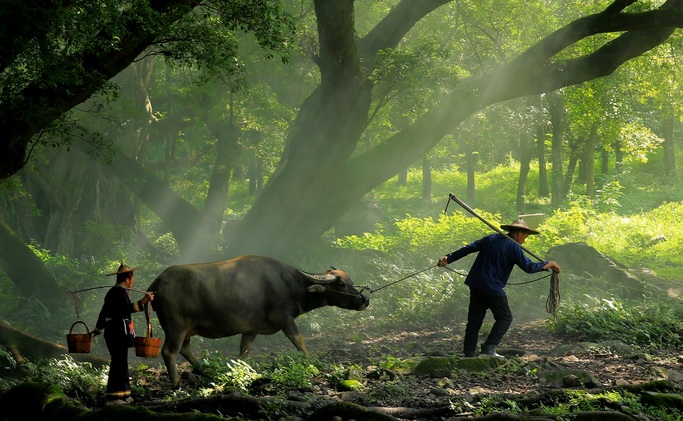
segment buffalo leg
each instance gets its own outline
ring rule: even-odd
[[[198,374],[202,372],[202,368],[200,362],[193,353],[191,349],[190,342],[190,337],[187,337],[183,342],[182,346],[180,349],[180,353],[193,367],[193,371]]]
[[[239,358],[244,359],[248,358],[251,352],[255,339],[257,335],[253,333],[243,333],[241,337],[240,346],[240,354]]]
[[[290,319],[282,330],[283,332],[296,348],[298,350],[306,355],[306,357],[311,357],[305,345],[303,336],[300,333],[296,324],[295,325],[294,319]]]
[[[181,347],[181,339],[167,336],[161,351],[162,356],[165,363],[170,380],[172,388],[178,388],[180,381],[176,364],[176,357]]]

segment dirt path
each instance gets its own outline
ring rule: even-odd
[[[588,352],[580,351],[558,354],[558,346],[578,346],[579,340],[554,335],[539,323],[517,324],[509,331],[499,349],[501,353],[510,352],[521,356],[508,359],[504,365],[484,373],[461,370],[436,376],[408,374],[395,370],[383,370],[380,366],[390,358],[399,360],[429,356],[445,356],[460,355],[464,325],[448,329],[415,332],[403,331],[366,333],[362,339],[357,335],[345,338],[318,336],[307,337],[307,345],[317,359],[345,367],[359,367],[363,388],[355,391],[342,391],[323,373],[312,381],[312,387],[282,391],[267,387],[250,392],[250,400],[277,395],[286,396],[288,400],[300,402],[349,402],[365,408],[408,408],[415,411],[427,411],[428,416],[412,415],[409,419],[446,419],[429,412],[429,408],[453,408],[454,403],[462,406],[458,416],[464,416],[473,408],[488,397],[503,397],[514,399],[524,396],[533,396],[561,386],[543,384],[538,373],[546,369],[581,370],[594,378],[601,388],[641,383],[664,379],[680,381],[683,373],[683,357],[676,349],[645,355],[637,350],[621,355],[599,347]],[[263,358],[293,351],[289,342],[283,341],[275,344],[262,345],[256,352],[261,353]],[[157,384],[150,384],[149,388],[161,391],[169,386],[163,369],[159,371],[161,375]],[[184,381],[193,378],[186,372]]]

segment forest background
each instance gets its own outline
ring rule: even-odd
[[[309,272],[323,272],[331,265],[348,271],[357,284],[375,289],[408,276],[405,280],[375,294],[369,310],[358,314],[329,308],[300,318],[303,332],[397,325],[418,328],[462,321],[466,294],[461,277],[472,262],[469,258],[452,265],[459,273],[431,268],[438,257],[491,231],[453,205],[444,213],[449,192],[455,193],[495,224],[509,223],[522,214],[542,214],[541,233],[524,244],[542,256],[554,246],[582,241],[641,275],[645,288],[639,297],[626,297],[620,285],[592,274],[590,268],[563,266],[562,302],[595,307],[628,299],[656,298],[676,309],[683,233],[680,227],[682,190],[675,159],[680,155],[681,115],[681,19],[679,2],[499,2],[417,1],[259,2],[181,2],[185,19],[162,21],[165,12],[137,0],[91,10],[81,4],[44,11],[51,24],[13,34],[17,42],[4,47],[2,115],[11,151],[28,132],[27,159],[12,168],[3,165],[0,241],[0,305],[5,323],[58,343],[76,317],[94,323],[106,288],[73,294],[69,292],[107,285],[120,261],[145,268],[136,273],[136,286],[144,290],[163,269],[171,264],[217,260],[247,253],[268,254]],[[510,289],[513,312],[522,319],[544,318],[548,284],[540,282]],[[87,96],[69,97],[94,70],[85,65],[122,51],[133,59],[97,63],[100,84]],[[128,51],[113,41],[131,38],[130,16],[162,32]],[[511,282],[529,280],[528,275],[514,272]],[[29,101],[36,92],[43,92],[42,101]],[[24,50],[7,51],[24,40]]]

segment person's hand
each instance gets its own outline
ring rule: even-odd
[[[154,292],[148,290],[142,300],[142,303],[143,305],[150,301],[152,301],[154,298]]]
[[[94,337],[100,334],[100,333],[101,332],[96,329],[90,332],[89,333],[90,336],[93,337]]]
[[[560,273],[560,266],[554,261],[549,261],[543,268],[547,270],[547,269],[551,269],[556,273]]]
[[[438,261],[437,266],[440,267],[445,267],[448,263],[447,258],[446,256],[442,256]]]

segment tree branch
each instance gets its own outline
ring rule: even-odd
[[[427,15],[436,9],[445,4],[449,3],[454,0],[401,0],[359,43],[359,51],[362,57],[366,60],[372,60],[379,50],[396,47],[403,38],[414,26],[418,22]]]

